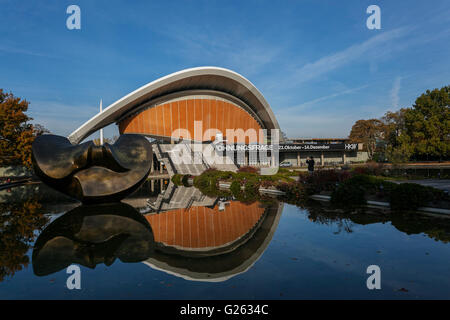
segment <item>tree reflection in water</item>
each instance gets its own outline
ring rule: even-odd
[[[353,233],[355,225],[365,225],[379,223],[386,223],[388,222],[398,230],[409,235],[422,233],[435,240],[445,243],[450,242],[450,218],[445,216],[437,215],[424,214],[416,212],[392,212],[386,209],[372,208],[361,208],[349,210],[335,209],[327,203],[309,202],[306,204],[299,205],[298,207],[305,210],[309,220],[312,222],[331,226],[336,225],[339,229],[334,233],[338,234],[342,232]]]
[[[38,200],[32,198],[25,200],[16,193],[20,190],[14,190],[6,194],[0,203],[0,283],[7,277],[11,277],[17,272],[27,267],[30,261],[29,257],[27,253],[36,237],[36,231],[41,231],[48,221],[48,217],[44,216],[42,206]]]

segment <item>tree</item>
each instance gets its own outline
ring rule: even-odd
[[[448,158],[450,147],[450,86],[446,86],[440,89],[428,90],[415,100],[415,104],[410,108],[405,111],[405,124],[406,134],[410,137],[410,141],[414,152],[420,156],[429,156],[440,159],[444,158]]]
[[[369,159],[372,159],[375,152],[378,140],[383,139],[384,126],[383,122],[377,119],[371,119],[367,120],[360,120],[356,121],[351,130],[349,137],[353,142],[362,143],[364,144],[364,148],[367,150]]]
[[[31,168],[31,146],[36,136],[49,131],[39,125],[33,126],[29,121],[33,120],[24,113],[28,110],[29,102],[20,98],[16,97],[11,93],[6,93],[0,88],[0,166],[9,166],[24,165]]]
[[[395,112],[388,111],[381,119],[383,123],[383,137],[385,148],[385,155],[390,162],[395,163],[399,163],[408,161],[412,154],[413,150],[410,137],[407,134],[405,126],[405,114],[407,110],[403,108]]]

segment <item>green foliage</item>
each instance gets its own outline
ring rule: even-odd
[[[331,203],[336,206],[341,207],[353,207],[362,206],[367,203],[365,196],[366,191],[363,186],[357,183],[347,181],[338,186],[333,192],[331,196]]]
[[[405,122],[406,134],[410,137],[409,142],[414,152],[420,155],[428,155],[440,158],[447,158],[450,150],[450,142],[448,137],[450,136],[450,85],[440,89],[428,90],[418,98],[412,108],[406,110],[405,115]]]
[[[229,179],[233,173],[224,171],[219,171],[215,169],[211,169],[204,171],[201,175],[194,178],[194,186],[200,190],[203,193],[209,196],[218,196],[224,193],[218,189],[218,180],[224,180]]]
[[[259,191],[259,185],[260,185],[258,180],[256,180],[252,179],[252,180],[247,181],[244,186],[244,189],[245,193],[250,193],[257,194]]]
[[[177,174],[173,175],[171,179],[174,184],[178,186],[181,186],[182,185],[182,181],[183,175],[181,174]]]
[[[358,174],[373,175],[377,176],[384,175],[385,173],[385,169],[386,169],[384,165],[380,163],[370,162],[369,162],[365,164],[364,165],[355,167],[352,169],[353,173]]]
[[[407,136],[403,136],[399,138],[400,144],[401,145],[395,146],[396,147],[390,145],[386,147],[386,156],[389,162],[393,164],[397,164],[406,163],[410,158],[412,154],[412,148],[409,142],[402,142],[400,141],[410,140],[405,137]]]
[[[357,174],[352,177],[339,184],[337,188],[333,192],[331,196],[331,202],[335,205],[340,207],[345,206],[351,207],[364,205],[367,203],[366,196],[370,194],[374,195],[378,193],[385,195],[390,193],[392,189],[396,187],[397,185],[391,182],[372,176],[361,174]]]
[[[304,187],[306,194],[312,194],[319,193],[323,191],[333,191],[335,188],[337,183],[343,182],[351,177],[351,175],[348,171],[340,170],[318,170],[311,174],[300,174],[299,179],[300,184]]]
[[[294,170],[290,170],[286,168],[279,168],[277,174],[275,175],[279,176],[290,177],[297,176],[298,174],[298,172]]]
[[[241,192],[241,185],[239,181],[235,180],[231,182],[230,189],[230,190],[233,196],[238,197]]]
[[[395,164],[408,161],[413,155],[417,158],[428,159],[448,159],[450,148],[450,86],[445,86],[440,89],[428,90],[415,100],[415,104],[410,108],[403,108],[395,112],[388,111],[381,119],[357,120],[353,126],[349,137],[354,141],[364,143],[364,147],[367,151],[371,160],[377,150],[391,162]]]
[[[431,201],[441,198],[443,196],[443,192],[439,190],[433,188],[411,183],[404,183],[396,185],[391,191],[389,195],[391,209],[398,211],[402,211],[415,210],[420,207],[424,206]]]
[[[395,211],[415,210],[420,207],[424,206],[431,201],[439,200],[444,198],[443,191],[433,188],[411,183],[406,183],[398,184],[378,178],[373,176],[357,174],[339,185],[332,194],[331,201],[334,205],[341,206],[358,206],[366,204],[366,196],[379,194],[389,199],[391,209]]]
[[[291,204],[301,205],[307,200],[309,195],[326,191],[331,191],[331,203],[338,207],[352,208],[362,206],[367,203],[367,196],[375,196],[389,199],[392,210],[414,210],[431,201],[445,199],[442,191],[436,189],[415,184],[397,184],[372,175],[360,174],[354,171],[320,170],[311,175],[300,175],[299,181],[284,182],[271,176],[261,176],[257,174],[246,172],[225,172],[214,170],[209,170],[194,179],[194,185],[206,195],[217,196],[230,194],[217,189],[219,180],[231,182],[230,189],[231,194],[238,200],[245,202],[251,202],[260,199],[259,190],[260,186],[275,186],[286,194],[280,199]],[[378,173],[381,168],[378,164],[366,166],[363,171]]]
[[[300,205],[307,199],[307,194],[305,193],[305,189],[303,185],[301,183],[297,182],[283,182],[277,185],[278,190],[282,191],[286,194],[284,196],[280,197],[283,201],[291,204]]]
[[[361,186],[364,190],[373,191],[377,189],[383,181],[383,180],[380,179],[372,176],[361,174],[356,174],[351,178],[346,181],[347,184]]]
[[[233,192],[233,194],[236,198],[238,200],[245,203],[249,203],[258,200],[259,196],[259,181],[258,181],[254,179],[250,179],[252,180],[247,180],[244,185],[244,192],[239,192],[236,196]]]
[[[406,162],[410,159],[413,151],[412,147],[410,143],[410,137],[406,133],[405,120],[405,116],[407,109],[403,108],[395,112],[388,111],[383,117],[382,120],[384,124],[383,129],[383,142],[384,148],[383,153],[388,160],[389,161],[394,164]]]
[[[185,187],[190,187],[191,185],[189,184],[189,180],[191,177],[191,175],[187,174],[183,176],[181,180],[182,185]]]

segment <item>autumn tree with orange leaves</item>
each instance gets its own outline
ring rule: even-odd
[[[376,149],[377,141],[383,137],[384,125],[380,120],[376,119],[370,119],[368,120],[358,120],[353,126],[350,133],[349,138],[354,142],[363,143],[366,150],[368,154],[369,159],[372,159]]]
[[[24,113],[28,110],[29,102],[13,95],[12,93],[7,93],[0,89],[0,166],[22,166],[32,167],[31,156],[31,146],[36,136],[48,131],[40,125],[34,125],[29,122],[33,119],[29,117]]]

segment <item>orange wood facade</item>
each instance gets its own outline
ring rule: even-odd
[[[153,230],[155,241],[162,243],[168,246],[175,246],[190,249],[196,249],[222,246],[233,242],[248,233],[257,223],[261,218],[264,212],[264,208],[259,207],[258,202],[248,205],[238,202],[231,202],[224,211],[219,211],[217,205],[212,209],[205,207],[192,207],[188,209],[181,209],[173,210],[153,215],[146,216]]]
[[[201,140],[205,141],[214,140],[216,132],[210,131],[211,134],[205,135],[206,130],[211,129],[216,129],[222,133],[225,139],[227,138],[226,129],[241,129],[245,132],[249,129],[254,129],[257,137],[248,135],[238,135],[227,142],[234,142],[243,143],[256,142],[264,139],[259,136],[261,127],[255,119],[247,112],[233,103],[218,99],[209,99],[204,98],[198,99],[193,98],[169,102],[146,109],[132,117],[126,118],[119,123],[119,129],[120,133],[133,133],[167,137],[179,138],[180,136],[173,134],[176,129],[187,129],[191,137],[186,137],[182,135],[184,139]],[[202,121],[202,129],[200,133],[201,137],[194,137],[194,121]]]

